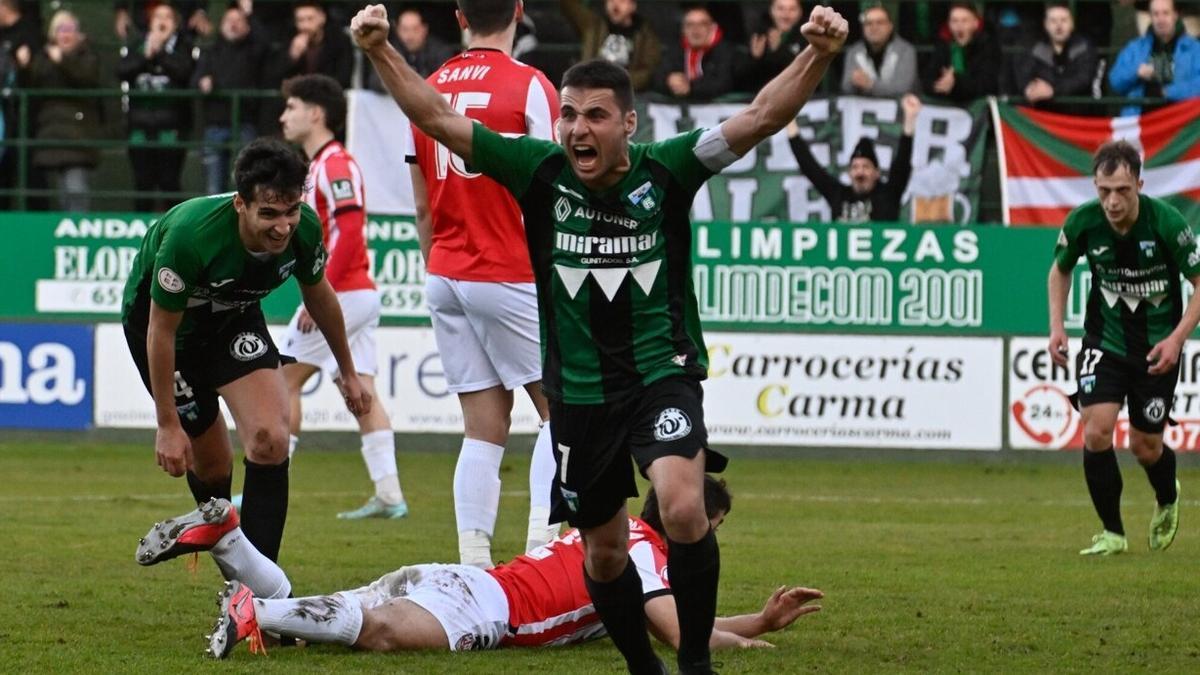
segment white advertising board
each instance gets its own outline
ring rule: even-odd
[[[710,376],[705,385],[705,418],[712,443],[767,444],[773,445],[914,448],[1001,449],[1003,344],[1000,338],[953,338],[724,333],[712,332],[706,335],[710,358]]]
[[[431,328],[385,327],[377,330],[378,358],[377,388],[381,404],[386,406],[395,430],[403,432],[429,432],[462,433],[462,421],[457,397],[448,392]],[[95,423],[97,427],[150,428],[155,424],[153,405],[129,356],[120,324],[99,324],[96,331],[97,354]],[[303,430],[352,430],[358,428],[329,377],[319,375],[310,380],[303,396]],[[537,432],[538,416],[526,395],[516,392],[512,427],[513,433],[533,433]],[[282,339],[283,326],[272,326],[272,333],[278,343]]]

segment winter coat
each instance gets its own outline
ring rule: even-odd
[[[173,89],[184,89],[188,87],[194,66],[192,43],[183,33],[176,33],[166,43],[162,49],[150,58],[146,58],[144,48],[145,40],[140,36],[121,50],[121,58],[117,68],[118,77],[133,90],[148,91],[165,91]],[[152,131],[173,129],[181,131],[188,125],[190,101],[185,98],[174,100],[166,98],[130,98],[128,119],[131,128]]]
[[[100,111],[100,100],[94,97],[38,98],[35,118],[34,137],[39,140],[95,140],[101,136]],[[43,49],[34,56],[29,66],[28,87],[43,89],[86,89],[97,88],[100,82],[99,59],[85,41],[73,51],[64,55],[59,63],[54,63]],[[94,168],[99,162],[98,148],[66,147],[39,147],[32,150],[32,161],[35,166],[46,168],[83,167]]]
[[[923,83],[925,92],[932,96],[943,96],[956,103],[968,103],[978,98],[999,93],[999,77],[1002,56],[1000,49],[986,32],[980,30],[964,48],[965,73],[956,73],[954,86],[948,94],[939,94],[934,91],[933,86],[940,76],[943,68],[952,67],[951,42],[941,41],[936,44],[933,56],[928,65]]]
[[[1155,38],[1151,30],[1144,35],[1130,42],[1122,49],[1109,73],[1109,83],[1114,93],[1132,98],[1145,97],[1145,83],[1137,75],[1138,66],[1149,61]],[[1163,97],[1174,101],[1200,96],[1200,42],[1186,34],[1179,34],[1173,55],[1174,79],[1169,83],[1163,83]],[[1128,106],[1122,110],[1122,114],[1136,114],[1140,112],[1140,106]]]
[[[862,41],[855,43],[846,51],[841,87],[842,94],[884,97],[897,97],[918,91],[918,81],[917,58],[913,45],[898,36],[894,36],[885,46],[882,63],[878,71],[868,51],[866,43]],[[855,69],[862,69],[871,76],[873,83],[868,91],[862,92],[853,85],[852,76]]]
[[[633,44],[627,67],[634,91],[643,91],[651,86],[662,56],[662,45],[648,22],[635,14]],[[606,43],[611,33],[609,22],[603,14],[588,9],[581,0],[560,0],[560,9],[579,34],[581,45],[581,58],[585,60],[604,56]]]
[[[731,92],[734,87],[735,50],[728,42],[721,40],[708,51],[701,59],[702,76],[690,82],[690,92],[685,99],[693,101],[706,102]],[[667,75],[677,72],[687,73],[685,51],[681,44],[677,44],[667,51],[658,81],[661,92],[669,96],[674,96],[666,84]]]
[[[219,37],[211,46],[201,50],[191,81],[191,88],[199,88],[199,81],[205,77],[212,77],[212,91],[257,89],[264,85],[260,80],[263,65],[268,52],[267,46],[253,32],[241,41],[231,42]],[[222,96],[214,96],[203,101],[204,124],[208,126],[227,126],[231,123],[232,99]],[[259,100],[255,98],[241,98],[240,121],[244,124],[253,124],[257,118]]]
[[[1098,54],[1093,45],[1082,35],[1075,32],[1064,46],[1065,64],[1057,64],[1054,49],[1049,40],[1042,40],[1035,44],[1026,56],[1017,57],[1011,68],[1011,82],[1005,84],[1004,91],[1010,95],[1023,96],[1027,85],[1035,79],[1040,79],[1053,86],[1055,98],[1062,96],[1091,96],[1098,79]],[[1086,114],[1090,109],[1085,105],[1055,104],[1052,99],[1038,105],[1045,108],[1065,113]]]

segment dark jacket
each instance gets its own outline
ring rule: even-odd
[[[410,52],[393,36],[389,40],[406,61],[411,68],[423,77],[428,77],[458,52],[456,48],[429,33],[424,48],[416,52]],[[366,87],[377,92],[388,93],[376,70],[368,64],[366,68]]]
[[[19,47],[25,46],[30,49],[31,54],[35,54],[40,51],[44,41],[44,35],[38,23],[32,17],[23,14],[21,18],[11,26],[6,27],[0,26],[0,87],[17,85],[20,76],[16,65],[15,54]]]
[[[687,100],[698,101],[708,101],[733,91],[734,85],[734,72],[736,52],[730,44],[722,40],[704,55],[701,61],[701,76],[691,82],[691,88]],[[677,44],[667,50],[658,80],[658,86],[661,91],[669,96],[673,96],[666,84],[667,75],[676,72],[686,73],[684,50],[681,44]]]
[[[268,47],[252,32],[239,42],[230,42],[220,37],[210,46],[202,49],[190,82],[191,88],[198,88],[200,79],[211,76],[214,94],[219,91],[254,89],[264,86],[260,78]],[[210,126],[228,126],[232,120],[232,102],[229,97],[213,96],[203,101],[203,124]],[[241,98],[240,120],[243,124],[256,122],[259,100],[254,98]]]
[[[736,70],[736,88],[740,91],[756,92],[772,79],[781,73],[808,44],[800,30],[801,23],[797,23],[793,29],[783,35],[777,48],[773,50],[768,46],[760,58],[754,59],[749,53],[744,57],[743,62]],[[767,29],[756,32],[756,36],[765,34]]]
[[[800,136],[790,139],[791,148],[802,172],[829,204],[836,222],[857,223],[872,221],[892,222],[899,219],[900,204],[912,171],[911,161],[913,136],[902,135],[895,154],[886,181],[882,177],[871,192],[861,195],[826,171],[812,154],[807,142]]]
[[[650,87],[663,56],[663,47],[649,23],[635,14],[631,30],[633,34],[632,47],[615,32],[603,12],[591,11],[579,0],[559,0],[560,9],[579,35],[581,46],[580,57],[585,60],[600,57],[611,61],[627,59],[626,67],[635,91],[642,91]]]
[[[978,98],[999,93],[999,75],[1001,67],[1001,52],[998,46],[985,31],[981,30],[964,48],[965,73],[956,73],[954,87],[948,95],[934,93],[933,85],[940,76],[943,68],[952,67],[951,42],[943,41],[938,42],[926,69],[923,84],[925,92],[932,96],[943,96],[956,103],[966,103]]]
[[[140,36],[121,49],[121,58],[117,68],[118,77],[132,90],[149,91],[164,91],[172,89],[187,89],[194,66],[191,41],[182,33],[175,33],[162,49],[151,58],[145,56],[145,38]],[[175,129],[182,130],[188,123],[190,104],[188,99],[142,98],[130,97],[128,118],[131,128],[147,130]]]
[[[142,33],[148,29],[148,11],[153,5],[162,4],[160,0],[116,0],[113,4],[114,11],[121,10],[127,11],[137,31]],[[179,15],[179,22],[180,28],[183,32],[192,33],[187,24],[192,15],[199,9],[205,8],[208,3],[200,0],[175,0],[170,3]],[[219,23],[219,20],[213,23]]]
[[[40,98],[35,119],[35,138],[41,140],[93,140],[100,137],[100,100],[93,97]],[[54,63],[42,49],[34,56],[29,67],[28,84],[29,88],[56,89],[87,89],[99,87],[100,69],[98,57],[85,42],[72,52],[64,55],[59,63]],[[46,168],[79,167],[95,167],[99,161],[98,148],[60,147],[35,148],[31,154],[34,166]]]
[[[276,83],[269,86],[276,86],[284,80],[293,76],[309,74],[322,74],[334,78],[345,89],[349,89],[354,65],[354,52],[349,39],[340,27],[327,26],[320,45],[310,45],[308,53],[304,54],[296,61],[291,61],[288,44],[281,45],[267,79],[268,83]]]
[[[1037,42],[1028,53],[1016,57],[1010,70],[1005,73],[1011,81],[1004,83],[1003,91],[1011,95],[1023,96],[1026,86],[1035,79],[1044,80],[1054,88],[1054,96],[1091,96],[1098,79],[1098,55],[1093,45],[1079,33],[1074,33],[1064,47],[1062,58],[1057,58],[1052,45],[1045,39]],[[1054,103],[1050,100],[1038,105],[1064,112],[1083,112],[1088,108]]]

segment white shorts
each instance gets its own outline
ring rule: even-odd
[[[434,616],[445,630],[450,651],[465,651],[497,648],[508,630],[509,609],[507,599],[499,583],[487,572],[472,566],[453,564],[425,564],[403,567],[382,577],[369,585],[349,592],[357,598],[364,609],[372,609],[394,599],[402,598],[414,602]]]
[[[449,390],[454,393],[469,393],[500,385],[510,391],[541,380],[540,340],[536,290],[533,283],[485,282],[462,281],[431,274],[426,278],[426,300],[429,307],[436,340]]]
[[[380,322],[381,305],[378,290],[365,289],[338,293],[337,297],[342,309],[348,342],[356,369],[359,374],[375,376],[377,370],[377,353],[374,333]],[[338,371],[336,360],[321,331],[315,328],[307,333],[301,333],[297,326],[302,305],[296,311],[288,325],[285,337],[279,348],[280,353],[293,357],[298,361],[318,368],[335,377]]]

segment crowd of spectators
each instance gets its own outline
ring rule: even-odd
[[[63,8],[43,17],[43,8],[60,5],[29,0],[0,0],[0,87],[63,89],[111,86],[113,75],[127,92],[199,91],[201,99],[133,95],[124,102],[134,189],[140,193],[179,192],[185,152],[177,143],[194,132],[205,142],[201,152],[206,189],[212,193],[229,187],[229,148],[255,136],[277,133],[280,107],[277,96],[242,97],[235,114],[222,92],[253,90],[277,92],[286,78],[311,72],[329,75],[345,86],[384,90],[376,75],[355,52],[346,30],[355,5],[340,2],[245,0],[118,0],[112,4],[112,26],[92,27],[92,33],[109,33],[92,44],[78,16]],[[1078,100],[1107,93],[1130,98],[1129,111],[1142,109],[1133,98],[1177,100],[1200,95],[1200,43],[1188,35],[1172,0],[1148,0],[1146,33],[1123,44],[1110,43],[1109,35],[1137,35],[1128,26],[1130,0],[1080,3],[1089,13],[1086,29],[1076,31],[1076,19],[1069,5],[995,1],[984,4],[925,1],[832,3],[852,20],[854,39],[832,71],[827,92],[898,99],[912,93],[942,104],[966,104],[988,94],[1007,95],[1044,108],[1071,113],[1108,112]],[[694,102],[750,95],[781,71],[806,44],[800,30],[807,12],[802,0],[676,5],[662,0],[578,0],[559,0],[527,6],[518,34],[515,54],[554,74],[575,60],[600,57],[628,68],[636,90],[651,98]],[[65,142],[59,147],[39,145],[30,157],[28,186],[54,188],[61,208],[82,209],[88,205],[89,174],[99,160],[95,147],[70,147],[66,142],[99,138],[104,110],[99,100],[85,97],[40,97],[32,111],[31,137]],[[451,3],[400,4],[386,3],[394,20],[393,43],[413,68],[426,76],[462,48],[463,37]],[[0,148],[0,188],[11,187],[16,153]],[[98,44],[120,45],[114,72],[102,72]],[[17,117],[10,98],[0,121],[12,131]],[[539,21],[557,48],[539,51]],[[136,208],[161,208],[163,201],[139,197]],[[563,54],[563,42],[579,45],[576,54]]]

